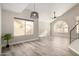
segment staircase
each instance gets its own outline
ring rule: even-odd
[[[79,26],[79,23],[75,25],[70,31],[70,45],[75,39],[76,41],[79,37],[79,33],[77,33],[77,26]]]
[[[79,26],[79,23],[75,25],[70,31],[70,44],[69,48],[74,52],[79,55],[79,33],[77,33],[77,26]]]

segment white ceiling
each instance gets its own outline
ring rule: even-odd
[[[20,13],[28,6],[28,3],[3,3],[2,6],[3,9],[15,12]]]
[[[40,21],[44,21],[45,23],[45,21],[49,23],[50,22],[52,21],[51,17],[53,17],[53,13],[55,10],[56,14],[57,18],[58,17],[62,15],[74,6],[77,4],[73,3],[40,3],[38,4],[39,3],[35,4],[35,9],[38,13],[39,12],[40,17],[39,15],[39,17]],[[30,4],[26,7],[30,10],[34,10],[34,4],[32,4],[34,3]]]
[[[38,13],[39,11],[39,18],[40,16],[39,20],[42,21],[44,21],[49,22],[51,18],[49,18],[53,16],[53,14],[54,10],[56,13],[56,15],[57,17],[62,15],[70,9],[75,5],[77,4],[73,3],[38,3],[36,4],[35,5],[35,9]],[[34,10],[34,4],[32,3],[13,3],[15,4],[9,3],[4,4],[6,3],[3,4],[3,9],[10,10],[8,11],[19,12],[17,13],[24,11],[24,9]]]

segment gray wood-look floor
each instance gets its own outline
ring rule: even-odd
[[[3,54],[1,55],[8,56],[71,56],[75,55],[75,54],[71,52],[68,48],[69,43],[69,39],[68,38],[58,37],[54,37],[52,38],[42,38],[36,41],[23,43],[11,46],[10,45],[10,49],[2,48],[2,52]]]

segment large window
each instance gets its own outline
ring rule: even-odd
[[[57,33],[67,33],[68,31],[68,25],[63,21],[59,21],[55,23],[54,26],[54,32]]]
[[[32,21],[28,21],[15,19],[14,22],[14,36],[18,36],[27,35],[32,35],[33,33],[33,28],[34,30],[33,26],[34,28],[33,24],[34,25]]]

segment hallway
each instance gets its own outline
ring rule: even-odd
[[[72,56],[77,54],[71,52],[68,48],[69,43],[69,39],[68,38],[60,37],[54,37],[52,38],[41,38],[40,40],[29,42],[19,44],[11,46],[10,49],[6,50],[8,49],[4,48],[2,49],[3,55],[16,56]]]

